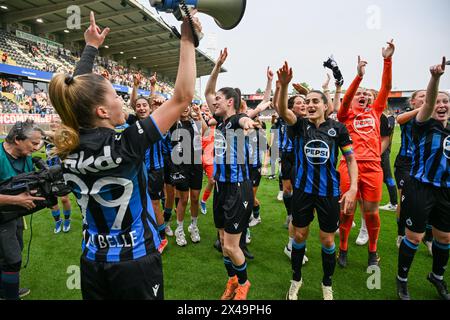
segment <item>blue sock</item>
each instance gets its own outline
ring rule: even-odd
[[[67,210],[64,210],[63,212],[65,219],[66,220],[70,219],[71,213],[71,209]]]
[[[55,221],[59,221],[60,219],[60,210],[58,209],[59,210],[54,210],[50,211],[52,212],[52,215]]]
[[[1,276],[2,278],[2,284],[4,291],[4,298],[7,300],[19,300],[19,285],[20,279],[19,272],[2,272]]]

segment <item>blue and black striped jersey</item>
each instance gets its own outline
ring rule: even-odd
[[[412,127],[413,119],[400,126],[401,128],[401,146],[399,151],[399,155],[408,159],[411,160],[413,154],[412,153],[413,146],[412,131]]]
[[[83,256],[90,260],[100,262],[116,262],[137,259],[152,253],[156,253],[160,242],[155,214],[148,194],[147,179],[147,171],[144,166],[144,156],[148,148],[163,137],[151,117],[132,125],[120,133],[108,128],[80,129],[80,143],[78,148],[62,162],[65,181],[71,188],[77,199],[83,218]]]
[[[160,140],[152,145],[146,152],[145,155],[145,164],[148,171],[157,170],[164,168],[164,159],[162,151],[163,151],[163,140]]]
[[[232,116],[224,121],[219,118],[215,117],[218,123],[216,127],[214,139],[214,177],[217,182],[221,182],[236,183],[246,181],[250,179],[249,174],[249,164],[248,157],[249,151],[248,144],[248,140],[239,124],[240,119],[248,116],[244,114],[238,114]]]
[[[340,195],[340,188],[339,174],[336,169],[340,148],[344,155],[352,154],[352,141],[345,125],[329,118],[317,128],[314,124],[305,119],[297,118],[297,123],[293,126],[289,127],[289,133],[293,139],[295,158],[295,181],[294,185],[296,189],[303,190],[305,193],[325,197],[331,196],[336,197]]]
[[[172,152],[172,151],[171,132],[169,130],[166,135],[163,137],[162,142],[162,153],[164,157],[170,157]]]
[[[412,135],[413,139],[412,150],[412,161],[411,176],[421,182],[433,185],[437,187],[450,188],[450,123],[444,128],[441,122],[433,119],[420,123],[414,119],[412,125]]]
[[[280,152],[284,152],[288,153],[293,151],[293,143],[288,133],[288,126],[286,122],[281,118],[278,119],[279,123],[278,127],[279,129],[279,133],[278,137],[279,139],[278,141],[280,149]]]

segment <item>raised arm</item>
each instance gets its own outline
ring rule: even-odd
[[[84,36],[86,46],[83,52],[79,61],[76,66],[73,76],[76,76],[85,74],[92,73],[95,58],[98,54],[98,49],[103,43],[110,30],[109,28],[105,28],[103,31],[96,25],[94,12],[90,11],[90,24],[89,28],[85,31]]]
[[[355,78],[345,94],[337,115],[339,121],[344,122],[348,116],[348,113],[351,106],[351,103],[362,81],[365,74],[365,69],[367,62],[363,60],[358,56],[357,76]]]
[[[155,110],[151,116],[158,127],[160,132],[164,132],[168,131],[188,105],[190,104],[194,96],[196,76],[196,65],[194,41],[191,27],[186,16],[183,22],[181,28],[180,53],[180,57],[178,70],[173,97],[169,100],[163,103],[162,106]],[[201,31],[201,25],[197,17],[193,18],[196,31]],[[195,14],[197,10],[192,10],[193,14]]]
[[[432,74],[427,90],[426,101],[423,107],[419,111],[415,119],[419,122],[424,122],[430,119],[434,109],[436,102],[438,94],[439,89],[440,77],[444,74],[446,65],[446,59],[447,58],[443,57],[442,64],[434,66],[430,68],[431,76]]]
[[[258,116],[258,114],[264,111],[271,105],[270,100],[270,98],[272,90],[272,84],[274,75],[272,71],[271,72],[270,67],[268,67],[267,70],[267,82],[264,96],[262,101],[257,106],[255,109],[248,109],[247,111],[247,115],[252,119]]]
[[[331,79],[331,75],[327,74],[327,78],[323,84],[322,86],[323,92],[327,98],[328,102],[328,106],[327,110],[325,114],[325,118],[328,118],[330,114],[334,112],[334,106],[331,97],[329,88],[329,84]]]
[[[391,42],[387,42],[388,47],[382,49],[382,53],[384,60],[384,66],[382,80],[382,85],[377,98],[374,103],[373,108],[381,113],[387,106],[388,98],[392,88],[392,57],[395,51],[395,46],[392,39]]]
[[[140,84],[142,79],[140,74],[136,74],[134,75],[133,76],[133,87],[130,100],[130,105],[135,112],[136,110],[136,103],[138,95],[139,85]]]
[[[212,114],[214,114],[215,110],[214,103],[216,95],[216,88],[218,76],[220,72],[222,66],[225,62],[227,58],[228,54],[227,48],[224,49],[224,50],[220,52],[220,55],[216,63],[214,68],[211,73],[210,77],[207,83],[205,91],[205,98],[209,108]]]
[[[246,113],[251,119],[253,119],[259,115],[259,113],[260,113],[266,110],[271,104],[270,100],[266,102],[262,102],[254,109],[248,109]]]
[[[292,68],[289,68],[288,64],[286,61],[281,69],[279,69],[277,73],[279,81],[281,85],[280,91],[279,110],[279,115],[285,120],[288,125],[293,125],[297,123],[297,118],[293,111],[288,109],[288,86],[292,79],[293,75]]]
[[[338,112],[341,102],[341,100],[342,86],[336,84],[336,89],[334,97],[333,106],[333,112]]]
[[[273,106],[277,113],[279,113],[279,107],[278,109],[279,103],[280,91],[281,87],[281,83],[278,81],[276,81],[276,87],[273,100]]]
[[[398,124],[402,125],[408,122],[416,117],[420,110],[420,108],[416,109],[411,111],[405,112],[399,115],[398,116],[396,120]]]
[[[272,86],[274,75],[269,66],[267,69],[267,80],[264,97],[262,102],[261,103],[265,102],[269,102],[271,97],[272,87]]]
[[[157,74],[156,71],[150,79],[149,78],[150,84],[150,93],[149,102],[151,107],[153,107],[153,103],[156,98],[156,88],[157,78]]]

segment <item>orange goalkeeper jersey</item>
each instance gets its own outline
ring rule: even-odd
[[[387,104],[388,98],[392,85],[392,59],[384,59],[384,69],[383,73],[382,86],[378,96],[373,105],[369,105],[364,109],[357,113],[351,108],[351,104],[362,80],[362,78],[358,76],[355,78],[345,95],[337,116],[339,121],[345,124],[353,141],[353,147],[355,156],[357,161],[381,161],[381,146],[380,123],[380,118]]]

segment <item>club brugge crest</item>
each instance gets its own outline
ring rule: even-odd
[[[325,164],[328,160],[330,156],[330,151],[329,147],[324,141],[320,140],[312,140],[307,143],[304,148],[305,155],[309,163],[313,164],[314,165],[318,165]]]
[[[227,143],[226,139],[220,131],[216,130],[214,140],[215,155],[218,156],[222,156],[225,154],[227,147]]]
[[[372,132],[375,128],[376,123],[375,118],[370,114],[362,113],[355,117],[353,125],[355,130],[355,131],[361,134],[368,134]]]
[[[333,128],[328,131],[328,135],[331,137],[336,137],[337,133],[335,129]]]
[[[443,152],[444,156],[448,159],[450,159],[450,136],[446,136],[448,137],[444,140],[443,145]]]

